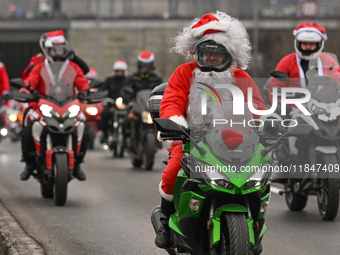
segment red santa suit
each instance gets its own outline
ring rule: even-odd
[[[34,67],[36,65],[43,62],[45,58],[43,54],[40,53],[35,56],[33,56],[30,60],[30,61],[28,65],[23,72],[21,76],[22,80],[25,80],[29,75],[29,74]]]
[[[31,88],[35,90],[41,95],[43,96],[47,96],[46,93],[46,88],[45,83],[41,76],[41,70],[45,65],[49,65],[47,58],[43,62],[38,64],[33,68],[28,77],[24,80],[25,84],[31,84]],[[89,84],[82,71],[78,65],[69,60],[65,61],[74,68],[76,72],[76,76],[74,82],[74,89],[76,88],[79,91],[83,90],[89,87]],[[74,90],[74,94],[75,96],[76,94],[76,90]]]
[[[187,127],[186,114],[191,84],[191,80],[194,76],[193,71],[199,67],[196,62],[192,62],[183,64],[178,67],[170,78],[162,99],[160,107],[160,118],[169,118],[174,121]],[[163,172],[162,176],[162,181],[160,185],[160,192],[163,197],[168,200],[172,199],[174,184],[177,178],[177,174],[181,167],[180,160],[183,156],[182,147],[182,142],[174,142],[168,151],[171,152],[167,166]],[[247,91],[248,87],[251,87],[253,92],[253,102],[257,107],[258,110],[264,110],[266,109],[260,92],[255,83],[246,72],[235,67],[232,71],[233,77],[235,82],[233,84],[242,90],[246,101],[247,97]]]
[[[9,93],[10,89],[10,84],[9,79],[5,65],[1,62],[0,63],[0,97],[4,96],[5,94]]]
[[[276,70],[284,71],[293,81],[299,84],[301,88],[306,88],[305,75],[303,70],[301,66],[301,59],[297,53],[291,53],[280,60],[278,64],[275,69]],[[329,55],[322,52],[318,58],[318,71],[320,76],[325,75],[329,75],[334,76],[334,74],[339,73],[339,66],[336,60],[335,60]],[[296,87],[298,86],[291,82],[286,82],[280,81],[274,78],[273,79],[268,90],[268,98],[272,103],[272,97],[271,92],[273,87],[280,87],[278,88],[287,87]],[[337,76],[333,78],[338,78]]]
[[[245,28],[238,20],[234,19],[222,12],[216,12],[216,14],[205,14],[198,22],[194,20],[189,26],[184,28],[182,32],[175,38],[176,44],[175,51],[187,57],[191,57],[196,60],[196,47],[201,43],[211,40],[224,47],[231,57],[230,65],[227,69],[212,71],[202,71],[196,62],[192,62],[183,64],[178,67],[170,78],[162,99],[160,107],[160,118],[168,118],[185,127],[188,127],[187,118],[190,119],[187,113],[189,109],[189,115],[200,107],[200,96],[194,88],[195,79],[207,78],[207,81],[212,81],[211,87],[218,83],[213,82],[215,78],[227,84],[231,83],[242,90],[246,102],[247,99],[247,88],[251,86],[253,95],[253,102],[258,110],[264,110],[266,109],[261,95],[256,85],[247,73],[239,68],[246,69],[250,59],[250,54],[251,48]],[[169,161],[162,175],[162,180],[159,186],[159,190],[162,197],[169,201],[173,201],[173,189],[177,176],[178,172],[181,168],[180,160],[183,156],[182,147],[182,142],[174,142],[168,151],[170,152]],[[219,89],[218,93],[222,93],[225,99],[232,100],[232,95],[227,93],[227,89]]]
[[[329,55],[321,52],[324,46],[324,41],[327,40],[326,29],[320,26],[315,23],[308,23],[304,22],[293,31],[293,33],[296,37],[296,40],[303,42],[314,42],[314,38],[318,38],[321,42],[321,46],[319,50],[313,53],[308,56],[304,55],[297,47],[297,41],[295,41],[295,45],[296,53],[292,53],[282,58],[278,64],[275,69],[276,70],[284,71],[293,81],[300,85],[300,87],[304,88],[308,87],[306,85],[305,74],[303,69],[301,65],[301,60],[317,59],[318,69],[318,76],[326,75],[330,75],[334,78],[339,78],[339,66],[336,60],[335,60]],[[273,78],[269,87],[268,92],[268,98],[271,103],[272,101],[272,97],[271,93],[273,87],[297,87],[297,85],[291,82],[284,82]],[[307,41],[312,37],[311,41]]]

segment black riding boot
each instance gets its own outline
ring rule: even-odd
[[[173,201],[168,201],[163,198],[162,197],[161,206],[161,216],[160,220],[162,225],[158,231],[156,235],[155,242],[156,246],[163,249],[168,248],[171,246],[170,233],[169,223],[168,225],[170,215],[174,213],[175,212],[174,203]]]

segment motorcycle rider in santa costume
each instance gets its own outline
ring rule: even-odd
[[[324,44],[327,39],[326,29],[314,22],[310,23],[304,22],[292,31],[295,38],[294,43],[295,53],[292,53],[282,58],[276,66],[275,70],[284,71],[296,84],[290,82],[280,81],[274,78],[273,78],[267,91],[267,95],[270,103],[272,103],[272,94],[273,87],[283,88],[281,87],[297,87],[298,84],[303,88],[308,88],[308,80],[305,73],[308,71],[310,61],[317,61],[319,76],[339,74],[331,69],[340,69],[336,60],[329,55],[322,52],[324,48]],[[308,162],[308,150],[306,149],[308,146],[308,138],[302,139],[291,138],[289,146],[292,152],[297,152],[298,155],[292,154],[293,161],[297,164],[304,164]],[[290,112],[295,108],[295,105],[287,105],[286,113],[289,117]],[[339,79],[340,77],[332,77]],[[280,110],[277,111],[280,115]]]
[[[45,57],[44,61],[35,65],[24,82],[26,85],[30,85],[30,87],[38,92],[41,96],[46,96],[46,90],[44,82],[41,76],[41,69],[45,66],[49,67],[49,63],[56,61],[60,61],[64,62],[64,65],[70,65],[75,69],[76,75],[74,82],[75,88],[79,91],[89,88],[89,84],[80,67],[72,61],[68,59],[69,51],[69,45],[62,30],[58,30],[43,34],[40,41]],[[24,120],[24,125],[21,132],[22,140],[22,149],[23,161],[27,164],[20,176],[21,180],[28,180],[35,168],[35,157],[30,156],[30,152],[35,152],[35,147],[32,135],[32,122],[31,120],[33,111],[32,109],[28,111]],[[85,174],[80,167],[80,164],[83,160],[86,151],[87,145],[85,141],[83,141],[80,151],[82,152],[82,158],[76,159],[76,163],[73,172],[73,174],[77,179],[82,181],[86,179]],[[23,88],[19,91],[22,93],[30,93],[27,89]],[[74,90],[74,95],[76,94],[76,90]]]
[[[162,99],[160,107],[160,117],[170,119],[178,124],[188,128],[191,120],[190,115],[195,116],[194,111],[201,112],[201,100],[202,90],[196,89],[195,91],[193,84],[204,79],[205,83],[213,87],[218,83],[231,84],[241,89],[244,95],[245,101],[247,100],[247,88],[251,87],[253,95],[253,102],[257,110],[266,110],[262,97],[258,88],[255,83],[245,71],[250,61],[250,55],[251,47],[246,30],[241,22],[223,12],[217,11],[216,13],[204,15],[201,19],[195,18],[190,25],[184,28],[174,40],[177,45],[172,49],[188,58],[191,57],[195,61],[179,65],[170,78]],[[162,180],[159,186],[159,190],[161,195],[161,220],[162,226],[157,233],[155,240],[156,245],[160,248],[167,248],[171,245],[168,222],[169,216],[175,212],[173,200],[173,190],[178,172],[181,168],[180,160],[183,156],[182,147],[183,143],[178,141],[174,141],[168,150],[170,153],[169,160],[166,167],[161,176]],[[215,88],[222,99],[232,101],[232,96],[229,90],[225,89]],[[258,119],[261,116],[253,116]]]
[[[303,22],[292,32],[295,37],[294,43],[295,53],[292,53],[282,58],[277,65],[275,69],[276,70],[284,71],[290,78],[301,78],[294,80],[303,88],[307,88],[306,80],[305,80],[310,60],[314,59],[318,59],[318,69],[320,75],[327,75],[322,68],[324,66],[339,68],[338,63],[330,56],[322,53],[325,42],[328,38],[326,33],[326,29],[316,23],[311,23]],[[275,79],[271,83],[268,90],[268,98],[271,103],[272,101],[272,97],[271,93],[273,87],[297,87],[294,83],[281,82]]]

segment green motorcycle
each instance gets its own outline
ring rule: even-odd
[[[183,156],[181,160],[182,168],[179,172],[174,188],[174,203],[176,211],[169,219],[169,223],[172,246],[166,251],[170,254],[181,254],[186,253],[198,255],[215,254],[241,255],[256,254],[261,254],[262,250],[261,240],[266,230],[265,217],[270,198],[270,180],[273,170],[270,166],[271,159],[269,152],[283,139],[288,136],[305,136],[311,131],[308,125],[301,125],[289,129],[283,136],[271,136],[258,133],[256,123],[249,110],[242,116],[232,116],[232,103],[223,102],[223,106],[208,106],[210,114],[203,116],[204,125],[192,126],[187,130],[169,119],[155,118],[154,122],[164,140],[183,140]],[[160,228],[160,209],[158,205],[152,213],[151,219],[155,232]],[[268,148],[263,145],[268,139],[273,142]]]

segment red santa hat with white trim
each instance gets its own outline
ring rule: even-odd
[[[251,48],[247,32],[242,23],[237,19],[230,16],[223,12],[217,11],[216,13],[206,14],[199,19],[194,19],[189,26],[184,27],[182,32],[174,39],[176,46],[172,49],[188,58],[189,56],[195,59],[195,54],[197,45],[205,41],[212,40],[225,47],[227,51],[231,54],[233,61],[233,65],[241,68],[246,69],[249,63]]]
[[[57,31],[53,31],[46,33],[44,33],[40,38],[39,44],[45,56],[48,60],[52,62],[53,58],[49,55],[49,50],[47,50],[51,48],[54,46],[59,46],[59,45],[64,48],[63,58],[64,57],[65,59],[68,53],[69,47],[69,46],[68,42],[65,37],[65,34],[63,30],[55,30]]]
[[[145,63],[149,63],[153,61],[154,61],[154,55],[153,53],[146,50],[143,50],[138,56],[138,60],[141,62]]]
[[[293,34],[295,37],[294,47],[299,57],[305,60],[315,59],[319,57],[324,48],[324,43],[327,39],[326,29],[323,27],[314,22],[310,23],[304,22],[299,25],[293,32]],[[317,47],[312,51],[303,51],[300,44],[304,42],[315,43],[316,43]]]
[[[310,42],[320,41],[322,40],[326,41],[327,39],[326,29],[323,27],[314,22],[310,23],[304,22],[305,23],[301,23],[293,32],[294,37],[295,36],[297,40],[301,41]]]
[[[120,59],[116,61],[113,65],[113,69],[114,71],[119,70],[127,71],[127,67],[128,67],[125,59]]]
[[[58,31],[52,31],[48,33],[47,34],[47,38],[45,43],[45,47],[51,47],[53,45],[63,44],[67,44],[67,40],[66,40],[64,31],[60,30],[56,30]]]

